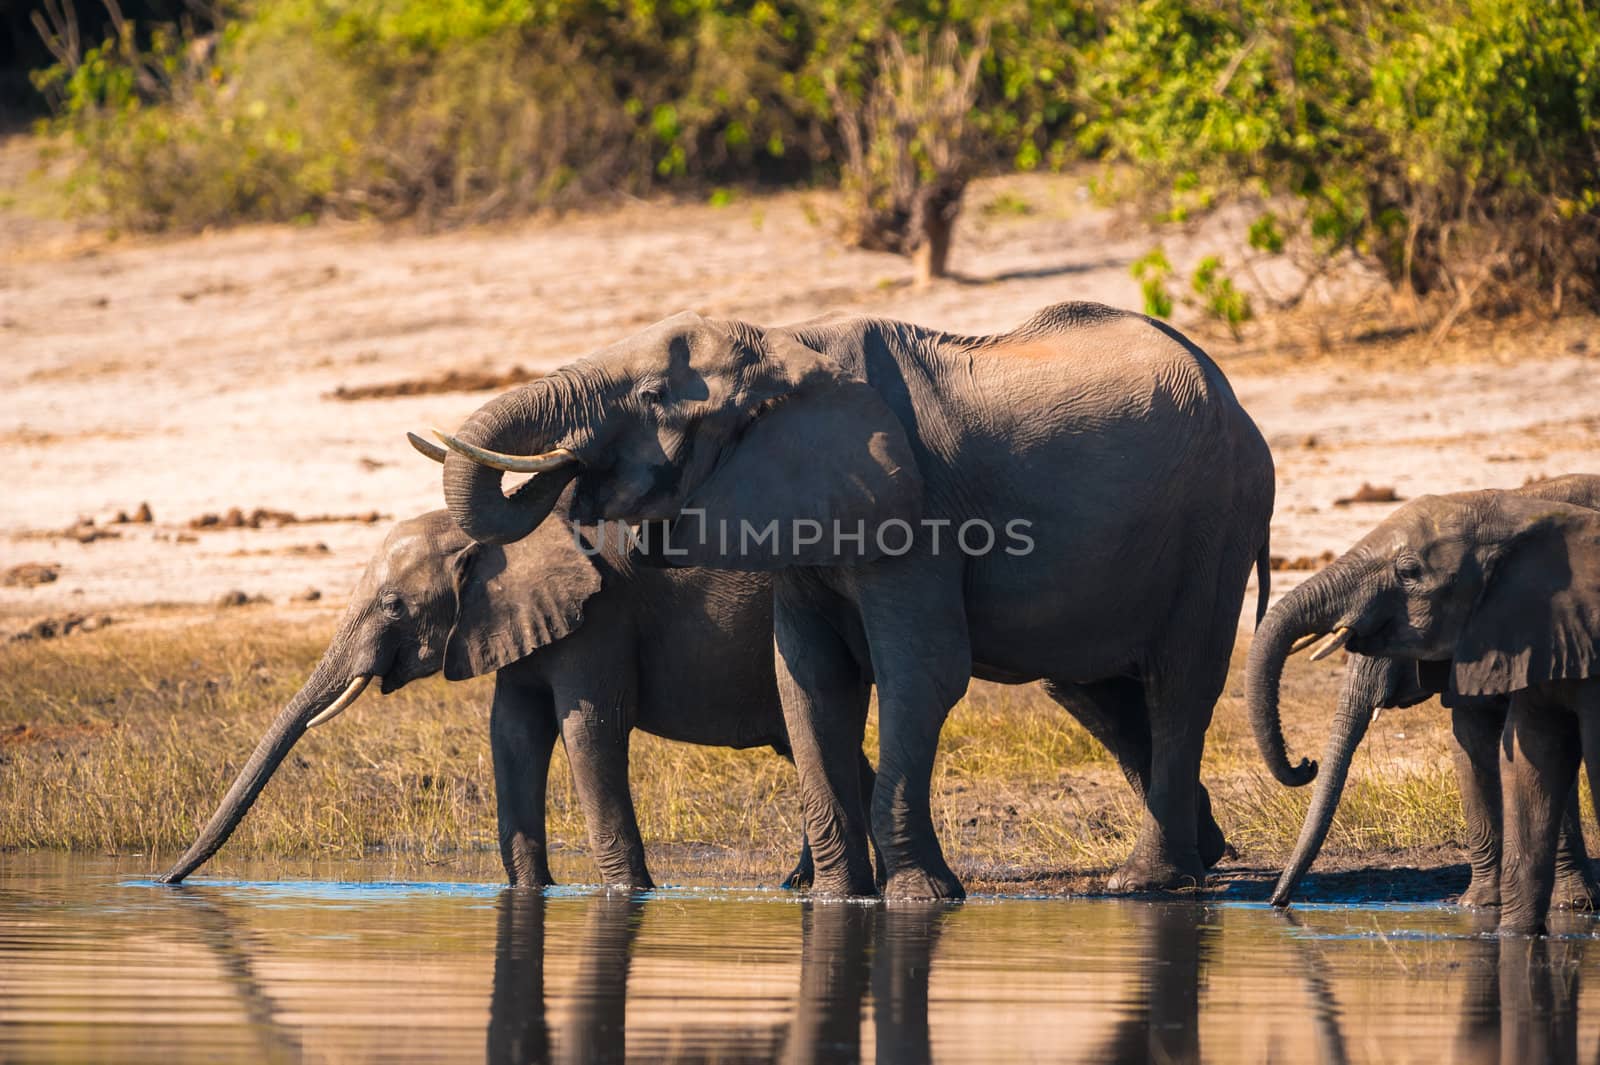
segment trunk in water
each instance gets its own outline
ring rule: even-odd
[[[334,670],[331,653],[324,657],[311,677],[274,720],[202,832],[177,863],[158,879],[165,883],[178,884],[210,858],[230,837],[285,757],[306,730],[309,722],[343,692],[350,678]]]
[[[464,533],[481,543],[506,544],[526,537],[544,520],[565,488],[579,471],[576,464],[546,473],[536,474],[509,499],[502,490],[503,473],[452,451],[444,465],[444,494],[450,513]],[[559,371],[547,377],[497,397],[475,411],[454,434],[462,441],[480,448],[521,455],[545,452],[552,438],[571,427],[573,419],[589,407],[575,372]]]
[[[1297,765],[1289,763],[1279,715],[1279,690],[1284,664],[1295,641],[1302,636],[1328,633],[1344,613],[1346,590],[1356,585],[1356,570],[1347,559],[1341,559],[1289,593],[1271,610],[1256,631],[1248,657],[1246,688],[1247,705],[1257,747],[1275,778],[1285,786],[1300,787],[1317,778],[1318,764],[1303,758]]]
[[[1280,877],[1271,899],[1273,906],[1286,906],[1299,882],[1320,851],[1330,828],[1355,751],[1368,730],[1374,711],[1386,704],[1394,687],[1390,677],[1395,665],[1390,659],[1353,656],[1340,695],[1339,705],[1323,756],[1322,771],[1291,860]]]

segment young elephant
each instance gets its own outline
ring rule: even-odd
[[[1448,663],[1351,654],[1314,797],[1294,853],[1274,893],[1274,902],[1285,905],[1318,853],[1330,828],[1351,760],[1377,710],[1412,706],[1449,689]],[[1469,906],[1499,905],[1502,846],[1502,816],[1498,744],[1510,705],[1509,695],[1496,694],[1479,697],[1459,697],[1452,707],[1453,752],[1467,826],[1471,882],[1458,901]],[[1564,812],[1552,904],[1592,909],[1600,899],[1584,845],[1575,789]],[[1264,664],[1269,683],[1250,688],[1250,705],[1258,744],[1278,779],[1292,786],[1306,782],[1308,771],[1291,766],[1285,755],[1275,689],[1270,682],[1281,668],[1281,662]],[[1562,502],[1600,511],[1600,476],[1570,475],[1536,482],[1511,491],[1511,495]],[[1308,591],[1286,600],[1268,619],[1257,639],[1263,655],[1279,642],[1279,626],[1298,626],[1293,613],[1315,601],[1316,585],[1308,581]]]
[[[1510,697],[1501,745],[1505,862],[1501,931],[1532,934],[1542,930],[1556,876],[1556,853],[1562,815],[1581,761],[1587,761],[1593,786],[1600,778],[1600,512],[1513,492],[1489,492],[1423,497],[1401,508],[1329,567],[1274,608],[1252,648],[1247,682],[1252,698],[1275,698],[1283,660],[1298,638],[1329,631],[1323,653],[1344,645],[1357,654],[1434,664],[1447,707],[1486,697]]]
[[[303,732],[344,710],[375,677],[385,694],[440,670],[452,681],[497,671],[490,723],[502,859],[513,887],[552,884],[546,853],[545,794],[549,762],[558,735],[564,741],[594,852],[607,884],[652,887],[628,784],[628,734],[635,727],[672,740],[738,748],[767,746],[791,758],[773,667],[771,582],[764,576],[700,570],[633,568],[624,536],[582,528],[588,549],[581,549],[567,520],[551,522],[532,537],[503,547],[476,544],[442,510],[398,523],[367,567],[339,629],[310,679],[277,717],[198,839],[162,879],[180,883],[223,845]],[[805,847],[785,886],[806,886],[811,878],[810,850]],[[862,787],[870,792],[873,771],[864,756],[857,756]]]

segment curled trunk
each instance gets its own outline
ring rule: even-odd
[[[1248,658],[1246,689],[1247,706],[1257,747],[1275,778],[1285,786],[1298,787],[1310,783],[1317,775],[1317,763],[1302,758],[1298,764],[1290,764],[1282,731],[1279,710],[1279,693],[1283,667],[1297,638],[1331,631],[1345,610],[1345,602],[1355,583],[1355,569],[1347,560],[1340,560],[1290,592],[1271,610],[1256,631]]]
[[[1278,882],[1270,901],[1275,906],[1285,906],[1326,839],[1356,749],[1368,730],[1374,710],[1386,704],[1392,689],[1391,674],[1394,665],[1389,659],[1354,656],[1340,694],[1338,708],[1324,752],[1320,777],[1293,854]]]
[[[502,487],[504,473],[452,451],[444,461],[444,494],[450,513],[464,533],[481,543],[506,544],[526,537],[545,519],[563,490],[578,472],[577,464],[534,476],[508,498]],[[594,398],[578,372],[569,368],[497,397],[475,411],[453,435],[470,446],[520,456],[550,450],[555,437],[566,435],[585,418]]]
[[[229,790],[196,840],[173,866],[159,878],[163,883],[179,884],[213,855],[228,840],[274,773],[314,718],[335,701],[347,687],[350,677],[334,666],[334,655],[324,657],[312,676],[273,721]]]

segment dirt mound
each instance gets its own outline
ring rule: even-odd
[[[60,577],[60,563],[44,563],[30,562],[13,566],[6,570],[0,578],[0,584],[9,587],[22,587],[31,588],[56,581]]]
[[[274,527],[280,527],[288,525],[348,522],[370,524],[389,519],[389,515],[374,511],[342,515],[330,514],[299,516],[292,512],[259,507],[247,512],[237,506],[220,515],[208,512],[190,520],[187,527],[197,530],[209,530]]]
[[[325,394],[325,398],[346,401],[351,401],[447,393],[501,390],[530,382],[545,375],[540,372],[528,370],[519,365],[503,372],[483,370],[450,370],[436,377],[411,379],[365,386],[341,386]]]
[[[108,614],[85,615],[78,612],[64,615],[47,617],[12,635],[12,641],[46,640],[63,637],[77,633],[92,632],[114,623],[114,619]]]

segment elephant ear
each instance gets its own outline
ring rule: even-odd
[[[1600,677],[1600,517],[1563,504],[1544,504],[1541,513],[1515,535],[1488,568],[1484,589],[1465,626],[1453,660],[1452,688],[1462,696],[1506,694],[1546,681]]]
[[[574,632],[582,622],[586,601],[602,588],[600,573],[586,551],[580,548],[572,525],[564,519],[544,521],[527,537],[506,545],[471,544],[452,557],[451,566],[456,596],[456,621],[446,641],[444,675],[450,681],[460,680],[500,669]]]
[[[922,509],[922,480],[903,426],[874,388],[842,373],[812,371],[794,391],[778,399],[745,430],[667,528],[667,536],[648,536],[639,553],[650,563],[759,571],[798,566],[851,565],[870,561],[887,552],[904,553]]]

